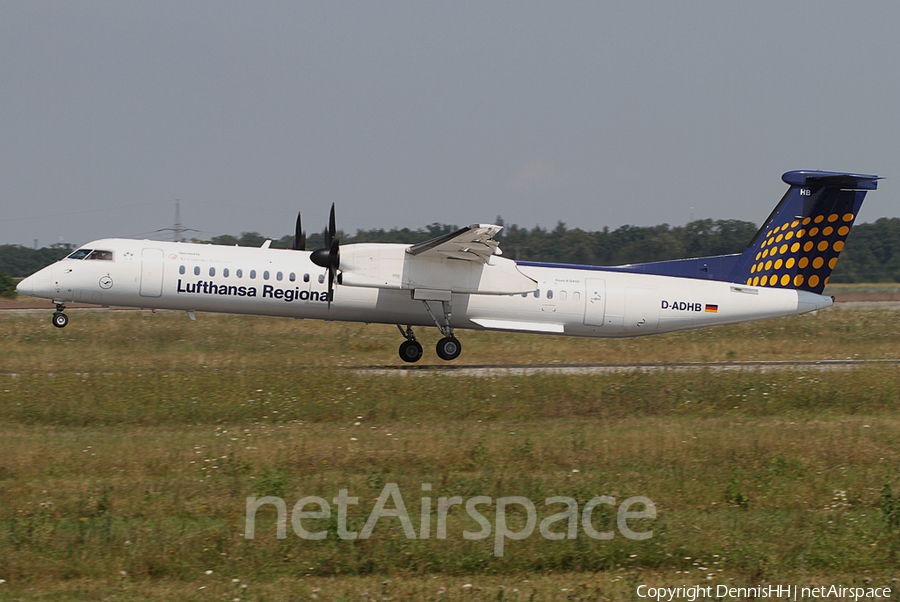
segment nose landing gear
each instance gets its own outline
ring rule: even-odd
[[[68,319],[67,315],[63,312],[66,306],[62,303],[56,303],[56,311],[52,317],[52,322],[55,327],[60,328],[65,327],[68,323]]]

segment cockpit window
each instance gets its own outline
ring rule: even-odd
[[[84,259],[91,260],[100,260],[113,261],[113,252],[106,250],[94,250]]]
[[[69,259],[83,259],[93,251],[90,249],[78,249],[67,257]]]

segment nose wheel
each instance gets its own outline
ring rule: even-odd
[[[56,304],[57,311],[53,314],[52,318],[52,322],[54,326],[58,328],[62,328],[67,325],[69,321],[67,315],[62,311],[66,308],[64,304]]]

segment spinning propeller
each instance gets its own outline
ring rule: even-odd
[[[291,249],[296,250],[305,251],[306,241],[306,233],[302,230],[301,221],[301,213],[298,212],[295,229],[295,236]]]
[[[333,294],[333,287],[340,264],[339,243],[335,223],[335,207],[332,203],[328,227],[325,233],[325,247],[313,251],[310,256],[311,261],[317,265],[328,270],[328,302],[329,310]],[[299,228],[299,214],[298,216],[298,230]]]

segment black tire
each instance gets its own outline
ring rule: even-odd
[[[65,327],[68,323],[68,319],[67,315],[61,312],[53,313],[52,322],[55,327],[60,328]]]
[[[399,350],[400,359],[408,363],[413,363],[419,361],[423,354],[423,347],[416,341],[410,341],[408,340],[401,344]]]
[[[461,354],[461,343],[454,337],[445,337],[438,341],[436,348],[437,355],[442,359],[448,361],[455,359]]]

